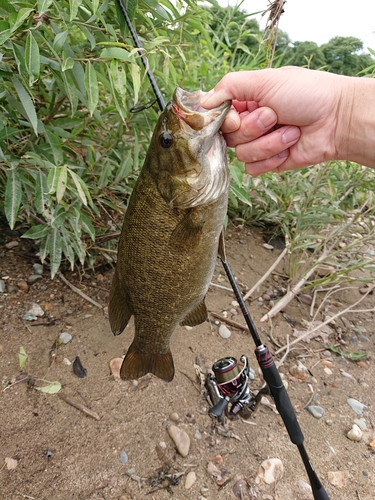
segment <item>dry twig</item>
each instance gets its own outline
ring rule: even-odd
[[[58,394],[58,397],[70,405],[74,407],[86,415],[96,420],[100,420],[101,418],[97,413],[90,409],[86,406],[82,405],[68,397],[63,394]]]
[[[69,286],[70,289],[82,297],[87,301],[94,305],[100,309],[103,309],[103,306],[87,295],[69,282],[64,276],[61,272],[58,272],[58,275],[65,284]]]

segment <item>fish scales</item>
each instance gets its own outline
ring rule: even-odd
[[[126,213],[119,244],[118,259],[110,294],[109,307],[109,317],[112,331],[116,335],[122,332],[133,314],[135,322],[135,337],[121,366],[121,377],[125,379],[135,379],[150,372],[167,381],[172,380],[174,375],[173,359],[169,347],[170,337],[178,324],[196,325],[206,320],[207,312],[204,301],[214,270],[223,224],[227,209],[229,183],[225,143],[218,130],[230,106],[229,101],[215,110],[205,112],[198,106],[202,92],[190,93],[177,88],[173,99],[161,115],[156,126],[144,164],[132,193]]]

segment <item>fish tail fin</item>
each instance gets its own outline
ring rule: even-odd
[[[132,313],[129,309],[126,298],[126,293],[124,298],[124,293],[121,288],[117,272],[115,272],[112,283],[109,299],[108,312],[111,329],[114,335],[119,335],[123,331],[130,319],[132,315]]]
[[[129,349],[121,366],[120,375],[123,380],[134,380],[148,373],[152,373],[159,378],[168,382],[172,380],[174,376],[174,367],[173,358],[170,350],[161,354],[154,354],[144,353],[139,350],[132,344]]]

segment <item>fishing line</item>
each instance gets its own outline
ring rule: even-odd
[[[287,430],[292,442],[297,446],[311,484],[312,492],[315,500],[330,500],[326,492],[312,466],[303,444],[304,438],[303,434],[298,422],[294,409],[271,354],[266,346],[263,345],[232,272],[229,264],[226,259],[221,258],[222,264],[229,280],[249,330],[256,346],[255,351],[258,363],[275,402],[277,408]],[[133,39],[135,45],[139,50],[146,71],[157,100],[160,110],[163,111],[165,107],[165,102],[161,94],[154,77],[149,67],[145,52],[141,45],[136,32],[129,17],[125,6],[123,0],[118,0],[122,12]]]

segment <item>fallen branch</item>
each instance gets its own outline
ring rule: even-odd
[[[86,415],[96,420],[100,420],[101,418],[98,414],[87,407],[75,401],[68,397],[63,394],[58,394],[58,397],[70,405],[74,407]]]
[[[282,352],[291,346],[299,342],[308,336],[331,322],[349,311],[356,313],[371,312],[375,311],[375,307],[368,309],[352,309],[355,307],[366,298],[367,295],[375,289],[375,284],[368,289],[368,290],[360,299],[353,304],[329,318],[321,324],[317,326],[311,330],[307,330],[304,334],[299,337],[291,342],[286,346],[284,346],[276,351],[275,354],[276,355]]]
[[[69,282],[64,276],[61,272],[58,272],[58,275],[65,284],[69,286],[70,289],[82,297],[87,301],[99,308],[103,310],[103,306],[87,295]]]
[[[273,317],[280,311],[285,308],[301,289],[305,284],[309,278],[315,271],[318,267],[320,262],[326,258],[326,252],[323,252],[317,261],[317,262],[297,284],[293,287],[274,305],[270,311],[263,316],[260,320],[261,323]]]
[[[210,312],[211,315],[215,318],[220,320],[220,321],[243,331],[249,332],[249,330],[247,326],[243,325],[242,324],[235,321],[227,318],[221,315],[214,312]]]
[[[258,281],[245,295],[242,300],[247,300],[252,294],[268,277],[277,266],[289,249],[289,245],[287,245],[283,251],[278,257],[276,260],[268,270]]]

